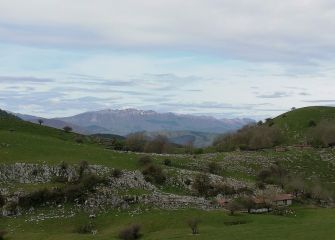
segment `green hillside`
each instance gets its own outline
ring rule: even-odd
[[[273,119],[274,125],[279,127],[284,133],[287,138],[288,143],[297,143],[303,141],[312,127],[314,122],[317,125],[323,121],[329,120],[335,122],[335,107],[328,107],[316,106],[314,107],[307,107],[293,110],[289,112],[283,114]]]
[[[68,133],[62,130],[44,126],[20,120],[20,119],[1,110],[0,121],[0,155],[1,163],[14,163],[18,162],[59,164],[60,162],[65,161],[70,164],[76,164],[83,160],[87,161],[92,164],[102,164],[107,166],[128,169],[133,169],[136,167],[134,154],[123,154],[106,150],[104,147],[95,143],[88,137],[74,133]]]
[[[235,239],[282,239],[284,235],[288,239],[331,239],[334,234],[333,224],[334,209],[321,209],[316,205],[298,204],[291,206],[289,215],[279,216],[270,213],[264,214],[248,214],[241,211],[232,217],[226,210],[221,208],[208,211],[196,209],[191,206],[185,209],[165,210],[153,206],[140,203],[132,203],[128,209],[106,208],[103,212],[98,212],[95,219],[88,218],[90,213],[74,208],[73,203],[68,202],[60,207],[56,205],[37,206],[33,212],[13,217],[0,217],[0,230],[8,231],[5,240],[16,239],[34,240],[39,239],[99,239],[103,240],[112,239],[119,239],[118,234],[120,230],[131,224],[137,223],[141,225],[142,239]],[[194,155],[188,154],[157,155],[149,154],[155,166],[160,166],[171,181],[159,185],[155,183],[159,192],[181,195],[192,195],[189,191],[177,183],[180,176],[191,174],[207,174],[211,172],[209,166],[215,167],[214,174],[218,177],[222,177],[254,186],[257,174],[264,168],[268,169],[278,162],[293,175],[306,180],[304,186],[310,189],[315,188],[327,192],[327,196],[334,194],[330,189],[334,189],[335,179],[335,149],[322,149],[292,150],[285,152],[277,152],[272,149],[264,151],[216,153]],[[0,156],[1,164],[28,163],[35,163],[51,165],[58,165],[63,161],[71,165],[76,164],[84,160],[91,164],[97,164],[115,168],[131,170],[137,169],[142,170],[138,163],[140,155],[132,152],[119,152],[108,150],[103,144],[99,144],[89,137],[23,121],[12,115],[0,110]],[[334,108],[326,108],[321,114],[312,108],[294,110],[273,120],[274,124],[288,132],[293,131],[303,133],[308,130],[308,124],[311,118],[317,123],[325,119],[332,119]],[[35,183],[1,182],[0,188],[8,189],[12,192],[21,191],[34,192],[38,190],[60,188],[71,185],[71,183],[48,182],[44,183]],[[89,222],[93,222],[97,231],[96,235],[78,233],[78,227],[84,226]],[[139,189],[125,189],[117,194],[135,196],[140,196],[152,193]],[[200,234],[193,236],[187,223],[191,219],[200,219],[199,228]],[[306,125],[300,128],[296,121]]]

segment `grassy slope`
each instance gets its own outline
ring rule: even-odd
[[[8,235],[8,239],[23,240],[33,239],[36,240],[54,240],[59,239],[70,240],[80,240],[89,239],[106,240],[117,239],[117,235],[118,231],[128,224],[135,223],[141,223],[143,231],[143,239],[237,239],[245,239],[256,240],[268,239],[277,240],[282,239],[307,240],[322,239],[327,240],[333,239],[335,233],[334,224],[334,209],[304,209],[298,208],[296,211],[296,216],[292,215],[288,217],[269,215],[252,215],[242,214],[235,216],[229,216],[225,212],[219,211],[183,210],[173,211],[153,210],[132,216],[126,212],[122,212],[112,211],[98,217],[95,221],[98,231],[97,236],[77,234],[74,231],[76,227],[87,221],[87,215],[76,215],[75,217],[66,219],[51,219],[37,223],[33,223],[25,222],[25,217],[15,218],[8,218],[0,220],[0,228],[3,228],[15,231]],[[201,220],[199,227],[200,231],[200,235],[192,236],[187,225],[187,220],[195,217]],[[246,224],[231,226],[223,224],[228,221],[236,221],[241,220],[247,221]]]
[[[309,122],[312,120],[318,123],[324,120],[331,120],[335,121],[335,107],[305,107],[288,112],[277,117],[273,119],[275,125],[281,128],[285,133],[288,138],[288,143],[295,143],[301,139],[308,132],[309,128]]]
[[[78,144],[75,140],[79,135],[72,133],[65,133],[64,131],[27,122],[11,118],[0,118],[0,155],[1,163],[14,163],[18,162],[35,163],[41,163],[58,164],[62,161],[66,161],[68,163],[77,163],[83,160],[85,160],[92,164],[102,164],[107,166],[128,169],[136,169],[136,155],[131,153],[127,154],[118,153],[106,150],[102,147],[85,140],[83,144]]]
[[[126,212],[120,213],[113,211],[97,218],[96,222],[98,227],[99,233],[96,237],[74,233],[74,228],[86,220],[87,216],[79,215],[69,219],[50,219],[37,224],[25,222],[27,215],[16,218],[0,218],[0,229],[13,230],[7,239],[22,239],[29,240],[50,239],[75,239],[115,239],[119,229],[132,222],[137,222],[143,225],[144,239],[194,239],[185,223],[192,216],[200,217],[202,222],[198,239],[272,239],[296,239],[332,239],[335,232],[333,228],[335,210],[323,209],[298,209],[298,217],[282,217],[267,215],[243,215],[236,217],[232,217],[221,211],[213,211],[207,212],[195,210],[161,211],[154,210],[132,217]],[[75,142],[76,134],[68,133],[54,129],[20,121],[15,119],[0,119],[0,155],[1,163],[27,162],[57,164],[63,161],[70,163],[77,163],[82,160],[86,160],[90,162],[118,168],[133,169],[137,168],[137,156],[132,153],[118,153],[106,150],[100,146],[87,142],[81,145]],[[255,158],[259,155],[286,159],[288,163],[294,165],[298,162],[304,172],[319,171],[315,166],[316,161],[320,161],[317,157],[317,153],[295,152],[280,153],[254,152]],[[188,163],[194,160],[190,157],[184,158],[172,158],[174,167],[188,168]],[[231,154],[242,160],[245,158],[247,153],[226,153],[224,154],[215,154],[212,160],[225,161],[226,156]],[[237,219],[249,220],[248,224],[236,226],[225,226],[224,221],[231,221]],[[320,170],[328,174],[324,169],[333,169],[326,166],[327,162],[322,162]],[[204,161],[208,161],[206,154],[196,157]],[[254,165],[251,161],[251,168],[261,168],[261,166]],[[35,186],[24,186],[24,188],[35,188]],[[249,165],[243,160],[241,164]],[[239,171],[233,174],[239,175]],[[47,209],[47,213],[52,210]],[[310,154],[309,158],[306,154]]]

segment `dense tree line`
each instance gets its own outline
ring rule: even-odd
[[[233,151],[238,149],[245,150],[256,150],[274,147],[274,146],[279,145],[284,141],[282,132],[275,126],[267,124],[262,125],[258,124],[259,125],[250,125],[246,126],[235,133],[227,134],[219,136],[213,143],[217,151]]]

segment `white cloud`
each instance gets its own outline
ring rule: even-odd
[[[335,49],[335,5],[333,0],[284,0],[280,1],[258,0],[194,0],[190,1],[170,0],[145,0],[141,1],[133,0],[73,0],[69,1],[61,0],[33,0],[29,1],[15,0],[1,0],[0,5],[0,39],[25,44],[71,47],[109,47],[113,48],[150,50],[173,49],[212,52],[235,58],[256,60],[287,61],[304,61],[331,58]]]

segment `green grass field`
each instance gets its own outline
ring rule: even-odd
[[[186,210],[159,210],[155,209],[145,210],[146,206],[142,206],[141,214],[135,214],[130,211],[124,211],[110,210],[94,219],[98,232],[95,236],[75,233],[75,229],[89,220],[88,215],[81,212],[70,218],[63,217],[31,222],[28,219],[44,216],[54,216],[62,214],[57,208],[36,209],[37,213],[15,217],[0,217],[0,228],[9,232],[5,240],[69,240],[90,239],[105,240],[116,239],[120,229],[132,223],[138,223],[142,225],[143,239],[258,239],[290,239],[295,240],[334,239],[335,233],[335,209],[328,209],[299,206],[294,207],[296,214],[285,217],[268,214],[257,215],[241,214],[234,216],[230,216],[222,210],[206,211],[190,209]],[[17,162],[48,164],[56,165],[64,161],[70,164],[76,164],[83,160],[87,161],[91,164],[98,164],[116,168],[132,170],[139,168],[137,161],[139,155],[134,153],[122,153],[108,150],[86,138],[83,143],[77,143],[76,138],[83,136],[25,122],[14,119],[0,119],[0,158],[1,164],[12,164]],[[219,175],[228,176],[247,181],[254,181],[256,172],[276,161],[280,161],[287,169],[296,174],[302,174],[305,178],[318,179],[324,184],[335,185],[335,151],[331,149],[322,150],[294,150],[278,153],[272,150],[252,152],[238,152],[206,154],[194,156],[189,155],[153,156],[155,162],[164,167],[163,160],[169,158],[172,164],[169,168],[175,171],[179,169],[186,169],[196,171],[203,171],[205,166],[212,160],[225,167]],[[2,183],[0,187],[7,187],[11,190],[23,189],[27,191],[31,191],[46,187],[53,187],[56,183],[36,184],[23,184],[13,183],[6,186]],[[192,236],[186,220],[199,217],[200,221],[200,235]],[[185,194],[185,189],[179,189],[172,186],[163,185],[160,190],[167,192],[179,194]],[[135,189],[126,189],[121,194],[131,194],[140,195],[148,192]],[[304,114],[293,115],[284,117],[288,119],[298,118],[307,121]],[[224,223],[244,220],[245,224],[230,226]],[[275,124],[281,124],[282,118],[278,117]],[[324,115],[331,116],[326,108]]]
[[[0,228],[10,230],[7,239],[24,240],[32,239],[37,240],[54,240],[58,239],[69,240],[80,240],[89,239],[106,240],[117,239],[118,232],[125,226],[134,223],[139,223],[142,227],[143,239],[218,239],[224,239],[277,240],[287,239],[298,240],[313,240],[318,239],[329,240],[334,239],[335,230],[334,226],[335,222],[335,209],[295,208],[295,214],[288,216],[277,216],[264,214],[260,215],[256,215],[240,214],[236,216],[231,216],[222,211],[206,211],[189,209],[185,210],[168,211],[160,210],[152,210],[132,216],[129,212],[123,212],[111,211],[97,217],[94,221],[98,231],[97,235],[93,236],[92,235],[80,234],[75,232],[76,227],[88,221],[87,215],[79,214],[72,218],[60,219],[50,219],[38,222],[26,222],[25,220],[33,216],[27,217],[23,216],[16,218],[11,218],[1,219],[0,224]],[[187,221],[193,218],[197,218],[201,221],[199,225],[200,234],[194,236],[187,225]],[[245,224],[235,225],[227,225],[226,222],[245,221]]]
[[[310,130],[309,123],[310,121],[314,121],[317,124],[324,120],[328,120],[335,121],[335,107],[315,107],[307,107],[294,110],[283,114],[273,119],[274,124],[284,131],[287,138],[287,142],[290,144],[299,142],[305,135]]]

